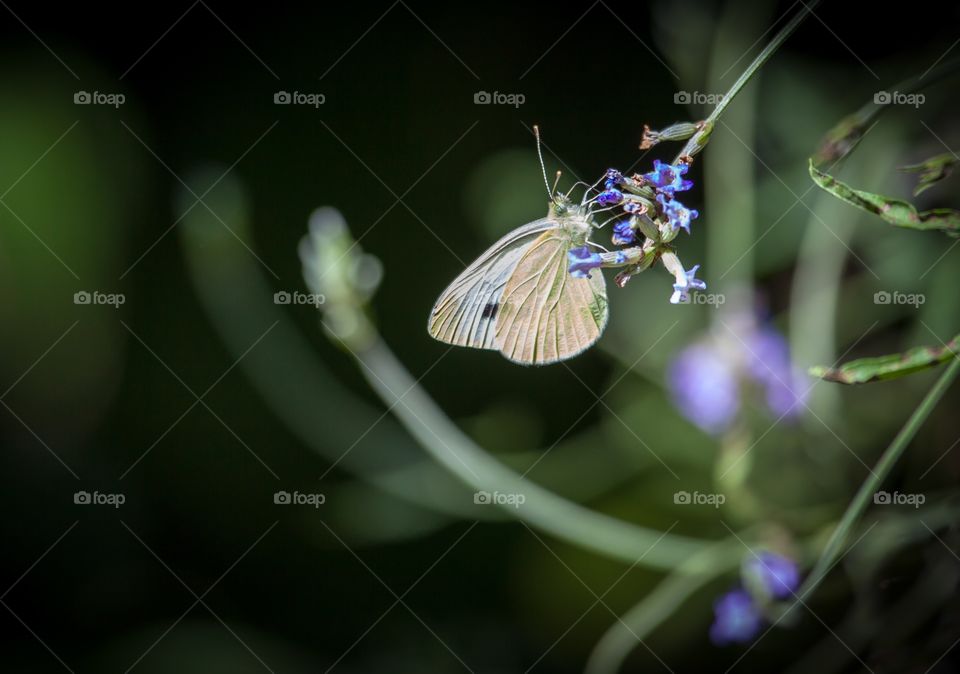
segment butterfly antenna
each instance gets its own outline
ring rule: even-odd
[[[557,187],[562,173],[559,169],[556,174],[555,182],[551,191],[551,196],[556,193]]]
[[[548,198],[553,199],[553,192],[550,188],[546,173],[544,160],[542,154],[540,133],[538,125],[533,125],[533,129],[535,136],[538,156],[541,168],[545,186],[548,192]],[[558,176],[559,178],[559,171]]]

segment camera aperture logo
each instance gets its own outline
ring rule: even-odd
[[[308,93],[296,91],[292,92],[282,91],[278,91],[274,93],[273,102],[278,105],[305,105],[317,108],[324,104],[326,99],[325,94],[319,93]]]
[[[106,293],[99,291],[77,291],[72,298],[75,305],[101,305],[112,306],[117,309],[126,302],[124,293]]]
[[[719,493],[702,493],[698,491],[691,492],[683,491],[674,492],[673,500],[675,504],[682,505],[709,505],[718,508],[726,502],[726,495]]]
[[[489,92],[481,90],[474,93],[473,100],[475,105],[509,105],[518,108],[525,103],[525,95],[518,93],[502,93],[497,91]]]
[[[918,108],[925,103],[925,95],[921,93],[907,93],[896,91],[891,92],[885,91],[879,91],[874,94],[874,103],[878,105],[909,105]]]
[[[125,503],[127,497],[122,493],[107,493],[96,491],[90,492],[81,490],[74,493],[73,498],[74,505],[106,505],[118,508]]]
[[[274,493],[273,498],[274,505],[308,505],[317,508],[325,503],[326,499],[325,494],[319,493],[302,493],[298,491],[290,492],[281,490]]]
[[[526,499],[525,495],[521,493],[504,493],[497,491],[492,492],[482,491],[474,492],[474,503],[478,505],[509,505],[518,508],[525,503]]]
[[[316,293],[305,293],[298,291],[291,292],[285,291],[279,291],[274,294],[274,303],[278,305],[309,305],[318,308],[325,303],[325,295]]]
[[[81,90],[74,93],[73,100],[74,104],[79,105],[109,105],[118,108],[125,103],[125,95],[120,93],[89,92]]]
[[[724,95],[716,93],[708,93],[696,91],[691,92],[683,91],[679,91],[674,94],[674,104],[683,105],[695,104],[700,105],[717,105],[724,99]]]
[[[925,295],[920,293],[905,293],[897,291],[890,292],[885,290],[876,292],[873,299],[875,305],[911,305],[917,308],[925,303]]]
[[[874,504],[879,505],[909,505],[917,509],[926,502],[925,494],[903,493],[896,491],[891,493],[886,491],[879,491],[874,494]]]

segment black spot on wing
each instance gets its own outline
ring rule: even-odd
[[[499,303],[489,303],[484,306],[482,313],[482,318],[487,318],[491,319],[495,317],[499,307]]]

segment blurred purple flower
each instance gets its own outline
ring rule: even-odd
[[[747,368],[751,377],[765,388],[767,405],[776,416],[796,416],[802,411],[807,392],[806,379],[802,372],[790,362],[788,342],[780,333],[770,326],[763,326],[752,331],[745,340],[747,355]]]
[[[709,630],[710,639],[715,645],[720,646],[732,643],[744,643],[750,641],[758,634],[763,623],[763,619],[748,592],[739,588],[722,595],[714,605],[715,619]]]
[[[721,358],[712,346],[701,343],[691,345],[680,352],[669,368],[668,379],[674,403],[684,416],[708,433],[718,433],[726,429],[735,417],[740,405],[736,373],[729,360]]]
[[[668,383],[675,405],[684,416],[709,434],[718,434],[727,429],[740,409],[740,395],[745,389],[740,383],[752,382],[762,389],[766,406],[776,418],[787,416],[794,417],[802,413],[808,388],[805,374],[791,362],[788,345],[784,337],[771,326],[751,327],[742,331],[738,338],[722,341],[722,337],[710,337],[694,343],[678,353],[668,371]],[[683,290],[677,283],[675,295],[681,302]],[[696,267],[686,274],[695,273]]]
[[[773,598],[782,600],[791,597],[799,585],[800,575],[799,568],[792,559],[769,552],[762,552],[755,556],[751,556],[744,565],[744,574],[757,580],[760,586]]]

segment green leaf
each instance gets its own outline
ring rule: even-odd
[[[952,172],[955,165],[960,159],[952,153],[948,152],[929,158],[921,163],[899,167],[900,171],[904,172],[919,173],[918,183],[913,192],[915,197],[933,185],[949,176]]]
[[[902,200],[855,189],[815,167],[813,158],[809,165],[810,175],[816,184],[829,193],[850,204],[878,216],[891,225],[918,230],[938,230],[954,237],[960,236],[960,211],[947,208],[938,208],[920,212],[910,203]]]
[[[960,355],[960,334],[942,347],[921,346],[911,349],[905,352],[855,360],[836,368],[818,366],[808,369],[811,375],[818,378],[843,384],[859,384],[898,378],[933,367]]]

